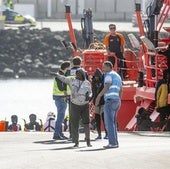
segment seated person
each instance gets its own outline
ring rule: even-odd
[[[136,115],[137,121],[137,130],[140,131],[151,131],[151,128],[155,128],[160,127],[165,124],[165,120],[164,122],[154,122],[150,119],[149,114],[149,113],[145,108],[141,107],[138,111],[138,114]]]
[[[42,127],[42,125],[41,125],[37,122],[36,121],[36,115],[34,114],[30,114],[29,116],[30,122],[26,124],[25,125],[25,130],[28,131],[32,130],[35,131],[41,131]]]
[[[46,121],[43,126],[43,130],[46,132],[54,132],[55,128],[55,117],[56,117],[54,113],[53,112],[49,112],[47,115],[47,117]]]
[[[8,131],[12,131],[10,132],[17,131],[21,131],[21,125],[20,124],[16,124],[18,123],[18,119],[17,115],[12,115],[11,118],[12,125],[11,123],[8,127]]]

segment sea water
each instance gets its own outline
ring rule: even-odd
[[[18,123],[21,124],[23,130],[24,123],[23,119],[25,119],[27,123],[28,121],[29,123],[29,116],[32,112],[33,113],[37,115],[37,121],[40,122],[40,118],[43,122],[45,122],[47,115],[47,114],[50,110],[56,114],[57,110],[55,106],[54,101],[52,98],[53,80],[53,79],[42,80],[40,79],[37,80],[33,79],[18,79],[2,80],[1,78],[0,83],[0,120],[5,120],[9,121],[10,124],[11,122],[11,115],[15,115],[14,114],[18,116]]]

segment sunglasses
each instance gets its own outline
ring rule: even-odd
[[[114,27],[110,27],[110,29],[117,29]]]

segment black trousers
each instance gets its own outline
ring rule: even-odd
[[[159,108],[157,108],[157,110],[160,114],[160,121],[164,121],[169,117],[170,113],[170,105],[167,106]]]
[[[84,126],[85,134],[85,138],[88,140],[90,140],[90,130],[89,125],[90,121],[89,112],[89,104],[81,105],[76,105],[72,103],[71,104],[71,109],[70,107],[71,113],[71,122],[72,136],[73,142],[77,144],[79,143],[79,125],[80,119],[81,119]]]
[[[100,114],[102,115],[98,114],[95,114],[96,126],[98,134],[98,136],[101,136],[101,117],[104,125],[104,113]],[[105,124],[104,127],[106,135],[107,135],[107,132],[105,128]]]

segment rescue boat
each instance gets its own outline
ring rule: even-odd
[[[128,35],[129,39],[133,46],[137,51],[136,53],[130,49],[125,49],[124,54],[124,61],[126,65],[126,68],[118,68],[115,63],[114,70],[116,71],[119,69],[124,69],[125,73],[123,80],[123,87],[121,107],[118,113],[117,119],[118,123],[118,131],[132,131],[137,130],[136,125],[136,115],[140,107],[144,107],[146,109],[150,112],[150,117],[153,121],[158,120],[159,116],[155,109],[155,99],[154,101],[155,84],[158,79],[162,77],[162,71],[167,68],[166,58],[163,55],[157,54],[156,50],[159,46],[159,42],[162,42],[165,47],[170,41],[169,37],[162,39],[158,39],[158,36],[169,13],[170,7],[170,0],[163,0],[165,1],[157,0],[153,0],[149,7],[150,11],[148,14],[148,23],[150,23],[148,27],[148,32],[145,32],[144,29],[141,16],[141,5],[138,3],[136,3],[136,16],[137,18],[140,36],[140,41],[132,34]],[[70,6],[66,4],[66,17],[68,24],[71,42],[70,48],[72,48],[74,56],[81,55],[83,59],[83,63],[82,65],[87,72],[91,76],[98,67],[102,70],[102,63],[107,60],[109,57],[103,44],[95,42],[91,35],[93,34],[92,25],[92,11],[89,9],[84,11],[85,17],[81,20],[85,23],[83,29],[84,32],[87,33],[85,37],[86,38],[85,45],[86,49],[82,49],[80,55],[80,51],[77,47],[76,39],[74,33],[70,12]],[[94,106],[91,102],[91,113],[94,114]],[[117,61],[116,55],[111,56]],[[170,28],[163,28],[166,30],[170,32]],[[170,101],[170,95],[169,97],[169,103]]]

